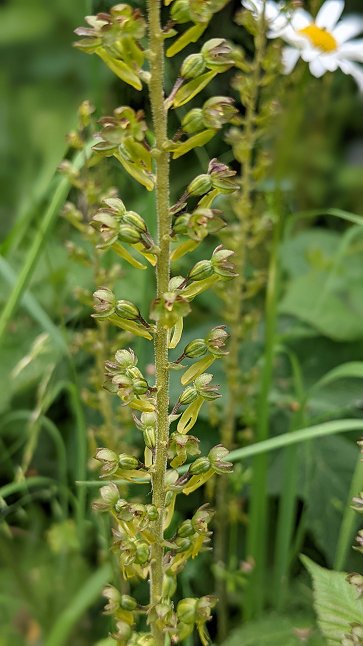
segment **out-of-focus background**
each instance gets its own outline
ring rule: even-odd
[[[59,216],[46,231],[46,241],[34,247],[34,240],[43,236],[42,226],[58,185],[56,169],[67,152],[66,134],[76,126],[78,105],[87,98],[95,105],[97,116],[110,113],[115,106],[130,103],[141,109],[148,98],[125,88],[97,58],[84,55],[72,47],[74,29],[83,23],[83,16],[111,8],[113,3],[108,0],[0,0],[0,123],[0,305],[10,313],[1,332],[0,363],[0,509],[3,515],[0,531],[0,646],[61,645],[88,646],[107,636],[111,624],[102,614],[101,588],[111,577],[107,562],[110,522],[89,511],[93,489],[76,487],[74,481],[85,478],[89,467],[91,480],[98,476],[86,453],[93,448],[98,418],[86,404],[83,393],[91,363],[86,354],[77,352],[77,337],[89,324],[89,308],[81,308],[73,295],[74,288],[92,285],[87,269],[70,260],[64,243],[75,234]],[[299,88],[286,91],[287,123],[294,122],[283,143],[285,206],[291,212],[316,210],[320,214],[281,246],[282,283],[278,329],[299,363],[307,389],[332,368],[351,361],[363,361],[363,236],[347,237],[347,222],[323,213],[330,208],[361,215],[363,200],[363,101],[353,80],[339,72],[317,80],[304,73]],[[302,550],[327,567],[333,567],[336,542],[357,457],[354,433],[352,439],[332,438],[301,455],[299,503],[304,519]],[[356,377],[321,389],[312,399],[309,414],[314,421],[363,416],[362,381]],[[314,622],[308,578],[295,558],[293,569],[293,595],[296,599],[287,603],[279,646],[302,643],[293,631],[296,614],[306,616],[313,626],[305,643],[322,644]],[[271,433],[288,431],[294,404],[294,387],[282,358],[276,367],[276,379],[271,394]],[[251,54],[251,38],[232,20],[241,3],[231,1],[208,28],[207,37],[220,36],[236,41]],[[227,160],[228,148],[221,137],[209,147],[207,156],[192,154],[176,163],[174,197],[205,165],[205,160],[217,153],[219,144]],[[204,594],[201,579],[213,586],[208,557],[194,563],[183,580],[182,595]],[[202,329],[220,323],[220,301],[204,298],[194,324]],[[140,198],[140,189],[112,167],[112,182],[131,200]],[[281,455],[271,463],[269,488],[272,501],[281,493]],[[244,588],[231,579],[230,601],[238,627],[238,609]],[[244,349],[250,366],[262,348],[260,336]],[[236,479],[234,486],[236,505],[243,506],[247,491]],[[363,15],[361,0],[347,0],[345,12]],[[348,570],[362,568],[358,554],[350,553],[345,565]],[[216,94],[229,94],[229,76],[213,87]],[[272,645],[266,636],[238,642],[254,646]],[[176,75],[181,55],[167,66],[170,77]],[[135,285],[139,300],[148,295],[148,285]],[[203,425],[218,443],[218,435],[205,418]],[[68,340],[72,353],[69,359],[63,347]],[[62,494],[69,512],[62,515]],[[129,3],[143,10],[145,1]],[[237,540],[235,564],[241,559]],[[123,293],[131,292],[126,276]],[[187,500],[186,516],[195,504]],[[260,191],[270,194],[268,181]],[[240,432],[241,444],[249,436]],[[217,375],[224,388],[223,374]],[[32,274],[28,283],[27,266]],[[320,308],[323,290],[326,297]]]

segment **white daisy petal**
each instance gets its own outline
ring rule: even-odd
[[[343,44],[339,49],[339,55],[350,60],[363,63],[363,39],[359,39],[361,40],[349,41]]]
[[[358,16],[351,16],[344,18],[337,24],[332,33],[336,41],[341,44],[345,42],[363,32],[363,19]]]
[[[309,63],[317,58],[321,57],[321,52],[315,48],[310,46],[306,46],[301,52],[301,57],[304,61]]]
[[[302,9],[297,9],[292,15],[291,21],[291,25],[293,29],[297,31],[304,28],[308,26],[314,22],[312,16],[306,11]]]
[[[361,93],[363,93],[363,69],[358,65],[350,61],[340,61],[339,64],[340,69],[346,74],[352,76],[356,82],[358,86]]]
[[[282,53],[282,61],[284,69],[284,74],[290,74],[296,65],[300,54],[298,50],[292,47],[284,47]]]
[[[317,26],[329,30],[333,29],[337,23],[343,11],[344,7],[344,0],[326,0],[317,14],[315,22]]]
[[[309,65],[310,71],[316,78],[320,78],[326,71],[326,70],[322,62],[321,58],[316,58],[310,62]]]
[[[326,70],[331,72],[335,72],[338,68],[339,62],[339,60],[335,52],[323,55],[323,64]]]

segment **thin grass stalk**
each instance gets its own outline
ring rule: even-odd
[[[352,509],[351,504],[352,498],[363,489],[363,465],[361,456],[359,456],[352,479],[348,495],[347,503],[344,508],[344,513],[340,527],[336,550],[334,561],[334,570],[340,571],[344,569],[348,553],[351,547],[352,542],[357,521],[357,517],[356,512]]]
[[[265,580],[267,557],[267,515],[268,511],[267,488],[267,455],[263,454],[254,461],[251,488],[249,519],[247,535],[247,555],[254,560],[255,566],[251,579],[250,593],[246,599],[246,616],[258,615],[261,613],[265,600]],[[269,396],[272,383],[277,315],[277,304],[279,269],[278,256],[280,237],[280,226],[279,221],[275,225],[268,274],[268,280],[265,305],[265,346],[261,379],[261,385],[257,405],[257,415],[256,438],[258,442],[265,441],[269,434]]]
[[[276,534],[274,560],[273,601],[278,610],[282,610],[284,605],[288,578],[289,559],[296,515],[298,480],[298,468],[299,460],[298,445],[287,447],[284,455],[283,482],[279,503]],[[300,367],[297,358],[294,354],[289,353],[294,379],[296,398],[298,409],[292,419],[292,432],[304,426],[304,392]]]
[[[148,21],[151,76],[149,90],[155,136],[155,145],[157,153],[155,162],[156,170],[156,206],[158,230],[157,243],[160,249],[156,266],[157,298],[167,291],[170,278],[170,232],[171,224],[169,198],[169,155],[163,150],[167,140],[167,114],[164,104],[164,43],[160,19],[160,0],[148,0]],[[157,421],[155,459],[152,480],[153,496],[152,501],[159,513],[154,525],[156,539],[152,546],[151,558],[150,603],[156,605],[162,597],[164,548],[163,543],[163,531],[165,512],[165,478],[167,463],[167,450],[169,430],[169,381],[168,358],[168,332],[162,324],[158,321],[155,337],[154,352],[156,371],[156,384],[157,392],[156,399]],[[165,645],[165,636],[156,623],[152,622],[151,629],[156,645],[161,646]]]
[[[58,214],[68,195],[70,188],[70,182],[66,177],[62,177],[59,181],[49,205],[40,224],[35,233],[33,241],[27,254],[23,265],[17,277],[17,280],[8,298],[0,316],[0,343],[7,326],[12,317],[29,282],[37,264],[41,256],[41,251],[49,234]],[[72,164],[75,169],[80,169],[83,165],[85,161],[85,153],[82,151],[75,156]]]

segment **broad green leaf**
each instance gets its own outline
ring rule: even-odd
[[[223,646],[300,646],[303,642],[310,646],[322,646],[326,643],[315,628],[311,619],[299,616],[293,617],[289,617],[273,615],[254,622],[248,623],[235,630],[227,640],[223,642]],[[302,641],[305,633],[307,639]]]
[[[363,379],[363,362],[356,361],[345,363],[340,365],[330,371],[319,380],[313,387],[314,390],[327,385],[331,383],[340,379],[354,378],[359,379]]]
[[[343,237],[333,232],[326,232],[316,229],[309,232],[304,232],[285,242],[282,249],[282,266],[290,274],[291,278],[280,307],[282,313],[291,315],[307,323],[324,335],[338,341],[359,339],[363,337],[361,321],[363,314],[363,254],[355,239],[361,234],[362,227],[354,227],[347,230]]]
[[[318,623],[321,630],[326,639],[329,646],[340,644],[345,633],[350,633],[350,623],[362,623],[363,619],[363,599],[357,599],[357,589],[346,581],[346,573],[340,572],[330,571],[316,564],[306,556],[302,556],[301,559],[312,577],[314,593],[314,605],[318,618]]]
[[[172,57],[184,49],[188,45],[197,41],[207,28],[207,23],[205,24],[198,24],[194,25],[188,29],[178,38],[174,42],[167,50],[166,53],[167,57]]]
[[[210,82],[218,73],[218,71],[209,71],[193,79],[180,87],[178,91],[177,91],[173,100],[173,105],[175,109],[182,106],[189,102],[192,99],[207,86]]]

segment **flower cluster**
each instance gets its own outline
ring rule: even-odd
[[[115,109],[112,116],[102,118],[92,154],[97,160],[113,156],[134,180],[157,195],[158,238],[155,243],[143,218],[124,204],[116,193],[106,197],[92,215],[90,229],[96,237],[99,254],[112,252],[135,269],[145,269],[144,260],[155,267],[157,290],[150,302],[149,315],[142,313],[137,304],[116,294],[115,289],[105,282],[93,294],[94,318],[99,326],[112,325],[129,335],[155,342],[155,365],[147,374],[133,349],[120,348],[105,360],[104,390],[117,396],[121,406],[131,409],[133,420],[145,443],[143,462],[132,453],[101,447],[97,449],[95,457],[101,465],[100,477],[108,480],[94,504],[94,509],[111,514],[114,524],[113,547],[123,578],[150,580],[150,602],[143,607],[132,597],[109,585],[104,592],[107,602],[105,613],[114,615],[115,629],[112,636],[119,644],[160,646],[168,635],[172,643],[183,641],[196,629],[203,645],[208,643],[206,624],[216,603],[214,596],[173,600],[176,589],[176,578],[188,561],[209,548],[213,513],[207,504],[201,507],[190,518],[175,526],[174,507],[179,495],[187,495],[204,485],[213,475],[225,475],[233,469],[227,460],[228,450],[219,444],[201,456],[198,437],[187,434],[196,425],[203,403],[216,401],[221,395],[208,370],[214,361],[226,355],[228,334],[224,326],[215,326],[203,337],[189,341],[173,362],[168,355],[181,341],[184,320],[191,311],[193,301],[201,293],[219,283],[227,283],[237,275],[232,251],[220,243],[206,259],[194,259],[183,277],[174,271],[174,262],[200,245],[208,235],[217,233],[226,226],[221,211],[212,205],[219,195],[233,195],[238,189],[234,170],[213,157],[208,165],[207,171],[191,180],[176,204],[170,205],[165,189],[168,183],[168,160],[170,153],[176,158],[205,143],[227,123],[238,125],[237,110],[229,96],[212,96],[199,108],[192,108],[182,120],[181,128],[169,139],[167,135],[167,110],[187,104],[217,75],[229,69],[240,60],[240,52],[223,38],[210,39],[184,60],[170,96],[164,102],[159,63],[164,39],[176,35],[175,26],[189,21],[194,23],[169,46],[167,55],[172,55],[200,37],[213,15],[226,4],[225,0],[176,0],[171,3],[170,21],[161,30],[158,3],[149,3],[149,49],[144,51],[142,44],[146,23],[139,11],[120,3],[109,12],[87,17],[89,28],[79,28],[76,33],[85,38],[77,45],[86,52],[98,54],[122,80],[140,90],[142,81],[149,83],[153,120],[153,133],[143,112],[125,106]],[[152,501],[147,504],[124,497],[125,481],[140,486],[152,486]],[[170,370],[181,370],[181,391],[175,403],[167,397]],[[143,614],[151,633],[137,632],[138,617]],[[142,69],[145,61],[150,63],[149,70]],[[192,360],[188,367],[183,362]]]

